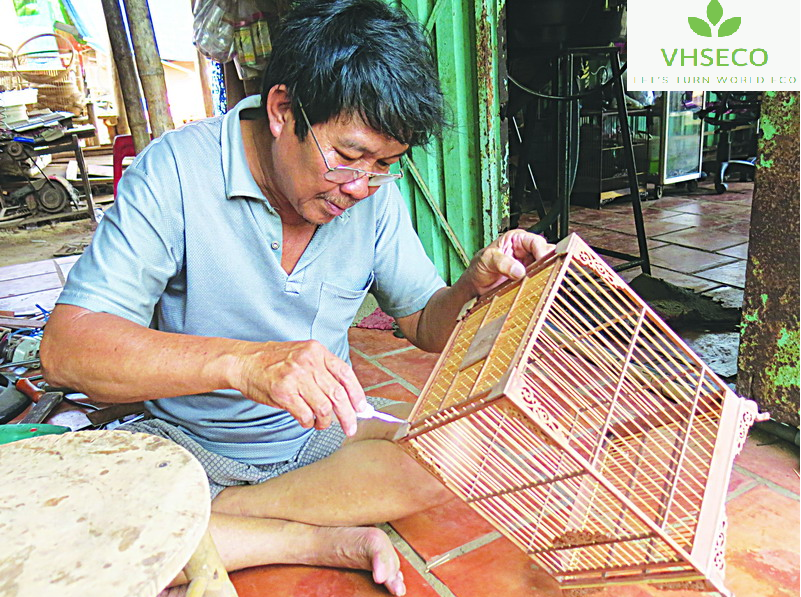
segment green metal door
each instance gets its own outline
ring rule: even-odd
[[[453,126],[427,147],[414,149],[404,163],[405,175],[400,184],[414,224],[425,249],[446,282],[453,283],[463,271],[474,253],[495,238],[508,218],[508,188],[505,165],[506,153],[501,134],[498,24],[503,5],[483,0],[401,0],[401,4],[429,31],[436,57],[438,70]]]

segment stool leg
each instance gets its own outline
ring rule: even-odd
[[[187,593],[187,597],[198,597],[202,595],[209,597],[237,597],[237,592],[230,580],[211,537],[207,530],[187,564],[184,568],[184,572],[190,584]]]

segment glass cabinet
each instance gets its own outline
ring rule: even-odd
[[[653,143],[653,152],[658,151],[658,155],[652,155],[649,161],[649,178],[656,184],[654,193],[657,198],[661,198],[664,185],[687,181],[691,189],[697,185],[697,181],[702,175],[702,161],[703,121],[695,115],[704,107],[705,93],[701,91],[664,91],[660,98],[661,105],[656,110],[657,118],[654,118],[655,134],[659,139],[659,143]]]

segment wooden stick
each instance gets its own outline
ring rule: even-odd
[[[136,152],[140,152],[150,141],[147,124],[142,106],[139,84],[136,75],[136,68],[123,21],[119,0],[101,0],[103,8],[113,56],[120,82],[128,123],[133,139]]]
[[[214,109],[208,67],[208,62],[205,56],[198,50],[196,52],[196,67],[198,72],[206,117],[210,117],[214,116]],[[194,16],[195,0],[190,0],[192,11]]]
[[[198,72],[206,117],[210,117],[214,116],[214,108],[211,90],[208,60],[198,50],[196,53],[196,65]]]
[[[174,125],[169,108],[169,103],[163,68],[156,43],[155,36],[147,0],[124,0],[124,4],[139,77],[147,105],[150,128],[155,139],[168,130],[174,129]]]
[[[123,94],[120,84],[120,80],[116,64],[112,59],[112,69],[115,103],[117,111],[117,121],[116,130],[118,135],[131,134],[129,126]]]

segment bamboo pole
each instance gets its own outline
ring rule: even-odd
[[[196,66],[198,70],[198,74],[200,79],[200,83],[206,117],[210,117],[214,116],[214,110],[207,59],[198,50],[196,53]]]
[[[146,147],[150,140],[142,103],[138,81],[136,75],[136,68],[123,21],[119,0],[101,0],[105,17],[112,52],[122,92],[128,123],[137,153]]]
[[[243,81],[239,78],[233,60],[223,64],[223,70],[226,93],[227,110],[231,110],[237,103],[246,97],[246,95]]]
[[[112,60],[111,68],[113,81],[115,102],[117,113],[117,121],[116,130],[118,135],[130,134],[131,132],[128,124],[128,120],[122,91],[120,85],[120,81],[116,63]]]
[[[170,113],[163,68],[156,43],[154,30],[147,0],[123,0],[125,8],[127,21],[134,49],[134,55],[140,80],[147,105],[151,130],[155,139],[165,132],[174,128],[174,124]]]
[[[196,50],[196,67],[198,72],[206,117],[210,117],[214,116],[214,110],[209,73],[208,70],[208,63],[206,57],[198,50]],[[190,0],[191,9],[194,17],[195,4],[196,0]]]

